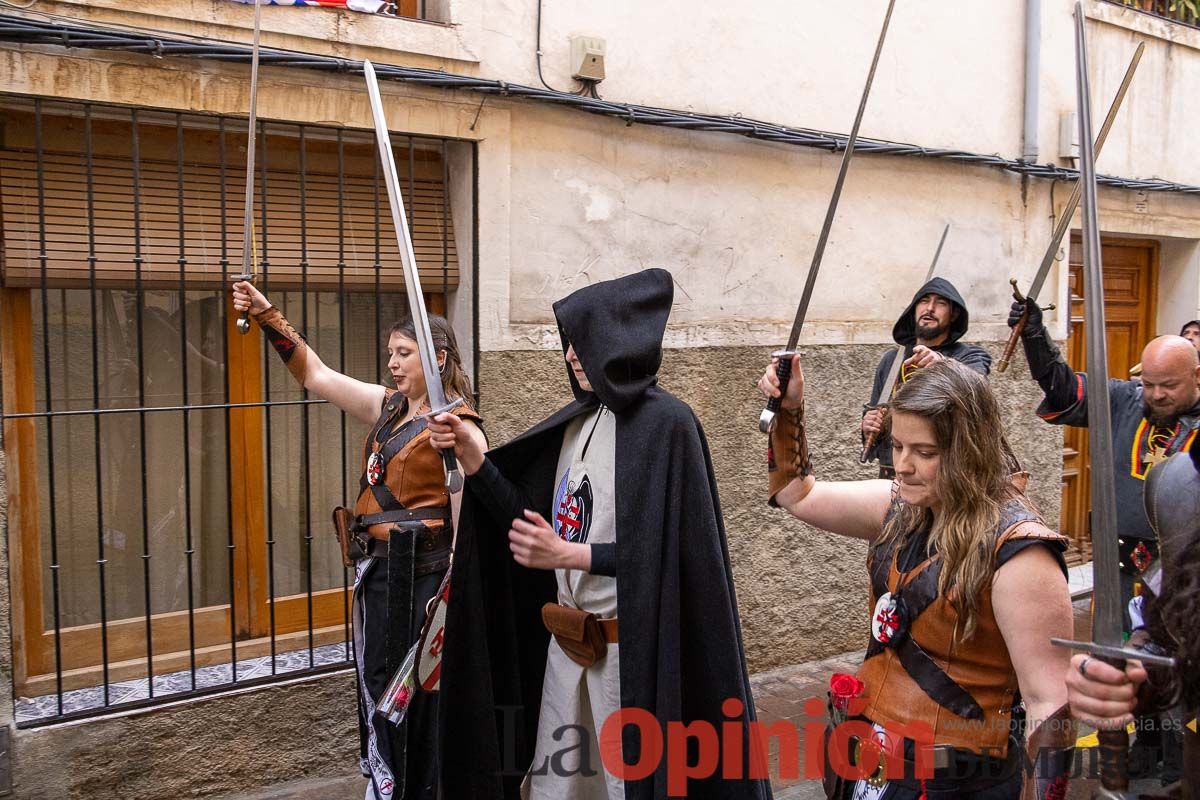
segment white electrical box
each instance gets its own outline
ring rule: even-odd
[[[1076,111],[1070,111],[1061,113],[1060,119],[1059,142],[1059,158],[1075,160],[1080,157],[1080,145],[1078,131],[1078,120]]]
[[[578,36],[571,36],[570,41],[570,52],[572,77],[580,80],[599,81],[605,79],[605,68],[604,64],[606,44],[604,39],[596,37]]]

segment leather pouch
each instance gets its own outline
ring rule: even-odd
[[[338,506],[332,513],[334,532],[338,542],[344,567],[354,567],[357,561],[367,555],[363,549],[357,536],[352,533],[351,526],[353,519],[352,513],[345,508]]]
[[[589,667],[605,656],[607,649],[607,644],[599,620],[595,614],[555,603],[546,603],[542,609],[543,624],[554,637],[566,655],[576,663],[584,667]]]

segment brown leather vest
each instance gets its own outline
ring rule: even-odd
[[[382,483],[402,506],[409,509],[445,507],[449,505],[449,496],[444,484],[445,478],[440,452],[429,444],[429,435],[424,418],[414,418],[400,428],[393,430],[394,423],[405,414],[406,400],[394,390],[388,390],[382,408],[381,417],[366,439],[362,460],[362,468],[365,474],[372,454],[377,452],[386,458],[381,471]],[[379,500],[369,486],[363,486],[354,507],[355,516],[372,515],[382,510]],[[477,413],[461,404],[452,412],[459,416],[479,422],[481,418]]]
[[[871,613],[875,619],[880,596],[889,591],[897,599],[899,624],[889,644],[881,644],[873,635],[866,659],[856,675],[865,683],[867,703],[863,715],[874,722],[901,733],[902,726],[919,721],[932,727],[934,745],[947,745],[1000,758],[1006,755],[1010,732],[1011,711],[1018,688],[1016,675],[993,611],[990,582],[982,590],[975,634],[968,640],[962,638],[960,618],[948,598],[937,593],[937,577],[942,562],[938,555],[901,574],[898,567],[899,550],[892,541],[872,549],[867,562],[872,576]],[[1026,538],[1066,543],[1066,538],[1047,528],[1019,494],[1004,502],[995,536],[995,551],[1008,542]],[[899,504],[894,504],[888,517],[895,513]]]

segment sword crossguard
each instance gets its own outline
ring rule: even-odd
[[[1168,656],[1157,655],[1127,647],[1100,644],[1095,642],[1085,642],[1056,638],[1050,638],[1053,645],[1089,653],[1110,663],[1123,662],[1130,660],[1136,660],[1142,663],[1171,668],[1177,666],[1176,659]]]

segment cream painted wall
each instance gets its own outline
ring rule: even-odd
[[[1200,245],[1196,240],[1165,240],[1161,248],[1161,267],[1159,283],[1157,333],[1162,334],[1178,334],[1183,324],[1194,319],[1200,319]]]
[[[478,142],[479,345],[484,351],[558,346],[549,319],[550,301],[585,283],[654,264],[671,268],[679,282],[669,346],[776,345],[785,338],[841,156],[730,137],[639,126],[529,102],[451,92],[388,83],[384,89],[391,128]],[[565,67],[569,34],[596,34],[609,40],[608,75],[600,92],[613,99],[842,131],[848,128],[886,2],[816,5],[770,0],[736,8],[671,0],[610,5],[561,0],[544,4],[544,68],[551,85],[571,89]],[[881,343],[923,274],[944,222],[953,223],[941,271],[960,287],[972,308],[972,339],[1003,339],[1009,276],[1028,284],[1069,187],[945,161],[860,156],[851,170],[802,343]],[[939,2],[899,3],[865,120],[864,135],[1015,157],[1020,151],[1025,3]],[[1147,41],[1147,55],[1099,166],[1104,173],[1200,182],[1200,146],[1189,133],[1199,125],[1197,105],[1186,101],[1200,86],[1200,33],[1096,0],[1086,0],[1097,118],[1103,114],[1138,38]],[[536,0],[447,0],[451,26],[314,9],[264,8],[265,44],[383,62],[427,66],[535,85]],[[244,67],[186,60],[26,48],[0,50],[0,90],[222,113],[243,113],[247,103]],[[252,9],[224,0],[149,0],[134,7],[118,0],[62,0],[37,7],[106,24],[122,24],[246,41]],[[260,116],[366,127],[370,116],[357,78],[263,67]],[[1074,107],[1071,0],[1042,0],[1039,161],[1057,161],[1059,116]],[[1102,190],[1104,230],[1116,234],[1200,239],[1200,198]],[[1184,296],[1200,294],[1200,276],[1184,269],[1179,278]],[[1065,300],[1065,279],[1057,270],[1046,294]],[[1065,335],[1065,322],[1051,314],[1055,334]]]

